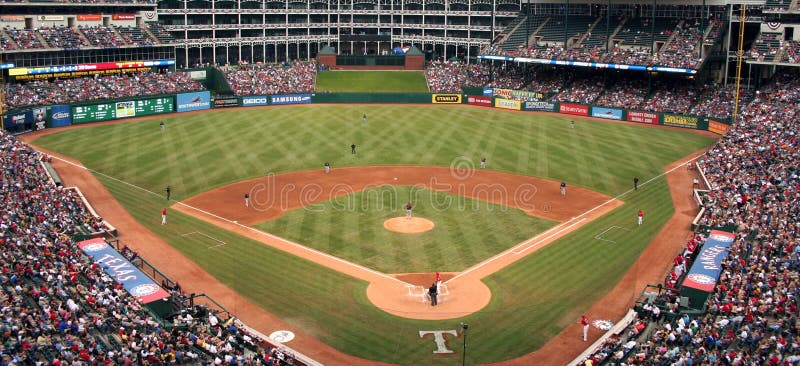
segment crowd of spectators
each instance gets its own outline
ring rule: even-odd
[[[682,80],[678,80],[672,81],[668,80],[656,83],[654,91],[650,97],[644,104],[643,110],[672,113],[687,114],[691,109],[693,105],[697,103],[697,99],[700,93],[700,89],[690,82]]]
[[[672,39],[665,46],[654,55],[652,47],[640,45],[640,41],[633,45],[616,43],[608,48],[604,42],[585,45],[579,42],[569,48],[565,48],[563,42],[547,42],[547,44],[535,44],[525,47],[521,45],[518,49],[510,50],[504,50],[498,45],[490,45],[482,51],[483,54],[500,55],[515,57],[524,57],[589,62],[611,63],[618,64],[691,68],[698,67],[700,61],[701,41],[705,44],[712,45],[720,38],[722,27],[722,22],[713,18],[703,27],[704,23],[697,19],[678,24],[674,30],[662,30],[661,36]],[[633,36],[634,40],[645,36],[650,37],[649,33],[642,31],[637,31],[643,34]],[[705,29],[709,29],[708,36],[704,38]],[[620,32],[632,31],[623,28]]]
[[[800,248],[797,231],[800,226],[800,159],[797,115],[800,108],[800,78],[797,74],[775,76],[771,84],[757,92],[752,102],[746,105],[741,114],[741,118],[697,163],[709,181],[710,191],[704,196],[702,206],[704,213],[698,222],[702,230],[717,229],[736,230],[736,237],[721,264],[722,272],[702,314],[691,316],[683,312],[674,288],[681,279],[681,273],[691,266],[690,258],[701,250],[705,237],[701,235],[689,239],[684,250],[673,260],[673,267],[666,277],[663,291],[659,291],[656,301],[638,309],[640,319],[628,328],[629,332],[647,321],[640,336],[634,337],[629,351],[612,339],[586,360],[587,364],[610,355],[616,365],[797,365],[800,361],[800,329],[797,321],[800,290]]]
[[[267,64],[259,63],[251,64],[243,62],[235,66],[224,66],[220,68],[232,89],[236,95],[264,95],[294,93],[309,93],[314,91],[318,66],[315,60],[309,61],[295,61],[290,63],[274,64]]]
[[[13,83],[5,84],[4,110],[36,105],[70,103],[74,102],[146,95],[184,92],[203,89],[201,84],[191,79],[187,73],[183,72],[138,72],[140,73],[82,77],[70,79],[37,80],[24,83]]]
[[[76,192],[53,182],[42,163],[43,156],[5,132],[0,131],[1,196],[0,241],[4,251],[0,259],[0,281],[3,322],[0,326],[2,343],[1,363],[9,365],[90,365],[113,364],[120,365],[147,364],[294,365],[292,354],[264,345],[261,339],[249,333],[232,317],[221,317],[203,306],[194,306],[181,291],[178,284],[168,287],[179,310],[171,321],[155,318],[99,265],[78,248],[75,239],[82,229],[94,232],[103,230],[102,221],[89,212]],[[132,260],[136,253],[126,248],[120,251]]]
[[[54,48],[65,48],[69,49],[95,47],[117,47],[129,45],[139,46],[157,44],[157,40],[152,38],[142,29],[135,27],[117,27],[118,31],[106,26],[98,25],[96,26],[79,26],[75,28],[58,26],[54,27],[45,27],[34,29],[19,29],[6,27],[2,30],[8,35],[11,41],[0,33],[0,47],[6,51],[21,49]],[[159,38],[167,36],[160,33],[154,34]]]
[[[117,47],[126,45],[127,43],[123,37],[108,27],[102,26],[79,26],[78,29],[86,38],[90,47]]]
[[[556,100],[562,102],[578,103],[583,104],[592,104],[599,96],[604,89],[604,84],[601,76],[593,76],[591,77],[576,79],[566,87],[557,95]]]
[[[697,104],[692,109],[689,114],[700,116],[710,116],[724,119],[728,119],[732,117],[734,106],[734,99],[736,91],[733,85],[726,86],[720,85],[707,85]],[[745,90],[740,90],[740,107],[744,107],[752,98],[752,93]]]
[[[4,36],[3,48],[3,50],[24,49],[29,49],[44,48],[44,46],[39,39],[35,30],[20,29],[4,27],[3,31],[10,37],[13,42],[7,42]]]
[[[610,107],[636,109],[641,109],[647,97],[647,85],[646,80],[638,79],[620,79],[612,86],[607,89],[595,102],[598,105]]]

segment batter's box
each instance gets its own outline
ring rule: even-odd
[[[183,237],[187,237],[191,236],[195,237],[199,237],[200,241],[204,242],[207,244],[211,244],[206,249],[212,249],[220,247],[226,245],[227,243],[223,241],[203,233],[198,231],[189,232],[181,235]]]
[[[422,286],[412,285],[408,284],[410,285],[406,285],[407,291],[407,295],[410,297],[419,299],[420,302],[425,303],[430,301],[428,293],[428,288]],[[437,300],[438,303],[442,303],[445,296],[450,295],[449,289],[446,284],[440,284]]]
[[[611,243],[616,243],[617,239],[621,239],[624,236],[626,232],[631,231],[625,227],[617,226],[611,226],[602,232],[598,234],[594,237],[595,239]]]

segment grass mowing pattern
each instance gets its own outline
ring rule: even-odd
[[[382,92],[405,93],[425,93],[429,92],[424,72],[420,71],[324,71],[317,74],[316,87],[316,92],[322,92],[345,93],[352,92],[369,93]]]
[[[568,128],[570,117],[516,113],[461,107],[375,106],[314,106],[239,110],[164,117],[169,128],[162,134],[155,120],[68,131],[39,139],[35,143],[80,159],[86,166],[160,193],[168,183],[179,198],[219,185],[265,174],[265,170],[280,172],[319,167],[325,159],[340,165],[414,164],[446,165],[459,154],[474,159],[486,153],[491,168],[523,174],[554,178],[615,195],[630,188],[633,174],[644,181],[660,173],[664,165],[712,142],[707,139],[678,131],[578,120],[575,131]],[[457,329],[459,320],[470,323],[468,363],[473,364],[507,359],[534,351],[614,286],[672,213],[672,206],[663,177],[623,198],[624,206],[486,279],[494,295],[488,307],[463,319],[448,321],[415,321],[394,317],[374,308],[365,297],[365,283],[177,213],[170,214],[170,225],[159,225],[163,198],[99,177],[135,218],[234,290],[297,327],[344,352],[369,359],[407,365],[460,365],[460,357],[434,357],[432,340],[418,338],[419,329]],[[615,244],[594,240],[593,236],[613,225],[632,228],[631,233]],[[207,249],[207,244],[179,234],[197,230],[229,243],[217,249]],[[646,224],[635,229],[635,212],[641,207],[646,213]],[[349,157],[350,140],[359,144],[359,155]],[[359,127],[361,113],[370,115],[368,127]],[[460,350],[461,340],[449,339],[450,348]]]
[[[556,222],[530,216],[517,209],[434,191],[406,186],[384,186],[356,193],[305,208],[292,210],[280,218],[257,225],[258,229],[272,233],[307,246],[385,273],[451,272],[463,270],[553,226]],[[405,215],[405,211],[402,207],[410,196],[415,204],[413,215],[431,220],[437,225],[431,231],[417,234],[403,234],[389,231],[383,227],[384,220]],[[444,202],[452,202],[445,208]]]
[[[459,106],[355,106],[320,105],[258,108],[206,112],[189,115],[174,114],[164,118],[168,130],[160,132],[159,119],[114,125],[98,125],[90,130],[72,130],[39,138],[37,144],[76,158],[93,169],[159,193],[170,184],[173,197],[179,200],[212,188],[273,173],[322,168],[323,162],[330,161],[334,167],[380,165],[418,165],[449,166],[456,157],[467,157],[477,166],[481,156],[486,156],[490,169],[565,181],[571,186],[584,186],[613,196],[630,188],[634,175],[643,180],[660,173],[663,166],[711,143],[710,139],[679,131],[592,121],[577,120],[575,129],[568,128],[570,117],[545,114],[517,113]],[[358,144],[358,155],[350,155],[351,143]],[[368,124],[362,127],[361,116],[368,111]]]

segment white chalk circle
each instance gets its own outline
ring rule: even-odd
[[[295,336],[293,332],[284,330],[280,330],[274,332],[269,335],[270,338],[275,341],[281,343],[285,343],[290,341],[294,339]]]

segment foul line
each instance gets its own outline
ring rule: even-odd
[[[212,249],[221,246],[226,245],[227,243],[223,241],[206,234],[198,231],[194,231],[183,234],[180,235],[184,237],[195,234],[204,236],[210,239],[218,242],[219,244],[212,246],[206,248],[208,249]]]
[[[277,241],[281,241],[294,247],[300,249],[316,254],[337,262],[354,267],[378,276],[396,281],[405,285],[409,285],[409,283],[386,274],[331,255],[302,245],[294,242],[254,228],[241,224],[237,222],[189,205],[182,202],[176,201],[175,204],[180,205],[242,228],[249,230]],[[58,157],[53,157],[71,165],[102,176],[107,178],[154,195],[160,197],[162,195],[124,181],[75,163],[66,160]],[[262,243],[272,247],[278,249],[267,243]],[[334,270],[333,268],[323,265],[325,267]],[[284,252],[292,254],[284,250]]]
[[[510,253],[515,254],[518,247],[525,245],[534,240],[539,236],[545,233],[541,233],[515,246],[469,268],[444,282],[447,283],[475,271],[480,268]],[[587,219],[583,217],[625,196],[635,190],[632,188],[590,209],[579,215],[572,218],[545,232],[546,233],[572,221],[580,218],[581,220],[568,226],[573,226]],[[674,167],[651,178],[639,185],[640,188],[680,168],[685,167],[686,163],[699,159],[704,154],[702,153],[699,155],[681,162]],[[559,232],[568,229],[562,227]]]
[[[595,239],[613,243],[616,243],[616,241],[602,238],[603,235],[609,231],[613,229],[621,229],[626,231],[630,231],[630,230],[624,227],[618,226],[610,226],[605,230],[594,237]]]

